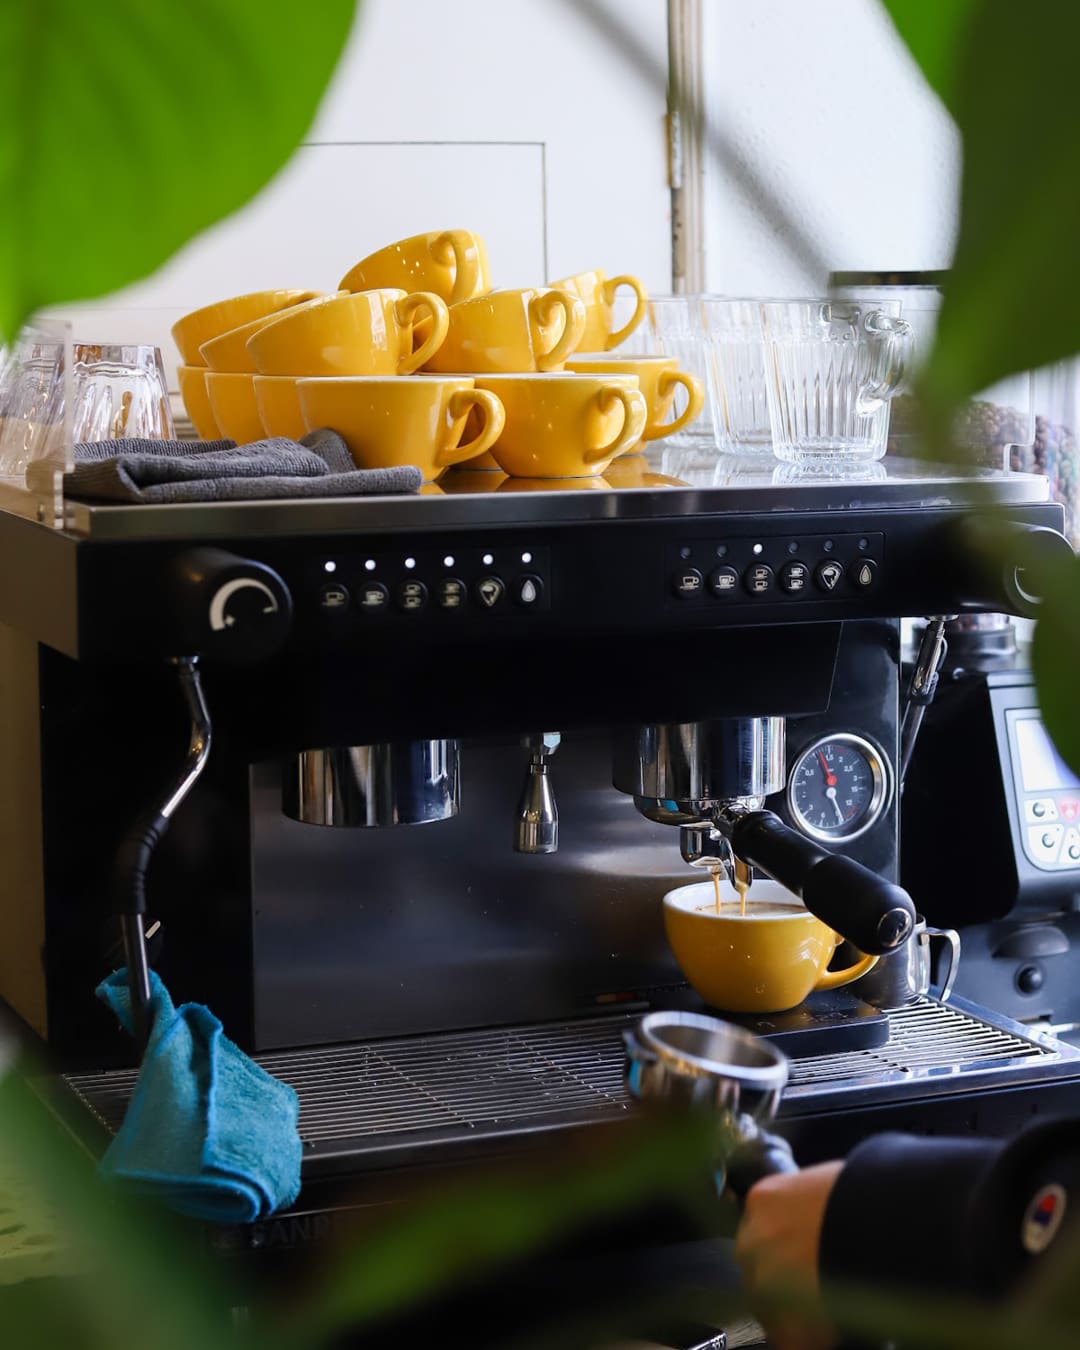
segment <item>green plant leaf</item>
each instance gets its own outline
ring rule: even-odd
[[[882,0],[891,20],[915,58],[927,81],[951,112],[955,93],[955,77],[958,53],[978,0]]]
[[[1009,374],[1050,364],[1080,350],[1080,271],[1073,264],[1080,231],[1080,170],[1075,149],[1080,142],[1080,102],[1075,95],[1075,53],[1080,47],[1080,6],[1052,0],[1029,0],[1020,8],[1009,0],[976,0],[953,49],[956,61],[950,103],[963,138],[964,156],[959,237],[932,355],[922,387],[929,411],[943,420],[959,402]],[[933,78],[949,84],[939,71]],[[944,60],[944,48],[933,59]]]
[[[283,166],[308,129],[350,29],[358,0],[325,0],[305,5],[286,0],[186,0],[182,5],[115,0],[90,6],[79,0],[5,0],[0,6],[0,201],[0,333],[10,337],[26,317],[41,307],[104,295],[150,274],[196,234],[246,203]]]
[[[1038,589],[1043,598],[1040,615],[1033,639],[1032,662],[1042,715],[1048,731],[1058,751],[1075,772],[1080,773],[1080,702],[1078,698],[1078,669],[1080,665],[1080,558],[1063,560],[1039,577]]]

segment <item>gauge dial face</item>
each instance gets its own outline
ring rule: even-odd
[[[887,803],[889,784],[887,767],[879,751],[863,738],[846,734],[838,734],[818,740],[802,752],[792,770],[788,787],[789,806],[797,825],[811,837],[822,839],[848,839],[862,833],[876,821]]]

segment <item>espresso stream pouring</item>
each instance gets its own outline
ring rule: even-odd
[[[646,1015],[636,1026],[623,1032],[627,1052],[626,1077],[629,1092],[647,1106],[661,1109],[706,1111],[715,1114],[719,1157],[716,1175],[717,1192],[728,1190],[741,1201],[754,1183],[766,1175],[799,1170],[786,1141],[763,1128],[775,1117],[788,1076],[788,1059],[769,1042],[720,1019],[694,1013],[661,1011]]]

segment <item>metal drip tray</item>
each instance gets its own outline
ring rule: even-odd
[[[263,1068],[295,1087],[301,1102],[300,1127],[308,1173],[339,1169],[345,1158],[360,1167],[414,1161],[430,1146],[474,1143],[486,1147],[496,1138],[623,1118],[635,1107],[624,1088],[622,1029],[636,1018],[622,1015],[588,1020],[415,1037],[257,1056]],[[959,1001],[953,1006],[926,1000],[890,1015],[889,1042],[872,1049],[795,1060],[781,1115],[844,1108],[913,1096],[963,1092],[1080,1073],[1080,1052]],[[66,1076],[65,1083],[111,1134],[119,1127],[136,1076],[132,1070]]]

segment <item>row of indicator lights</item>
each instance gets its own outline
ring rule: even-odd
[[[723,544],[716,546],[715,552],[717,557],[725,557],[728,552],[728,545]],[[689,546],[683,546],[679,552],[682,559],[689,559],[693,553],[693,549]],[[764,551],[764,545],[759,542],[753,544],[751,551],[754,556],[760,556]],[[787,546],[788,554],[796,554],[799,550],[800,546],[797,541],[790,541]],[[859,537],[857,546],[860,551],[866,551],[869,546],[869,539]],[[825,552],[832,552],[834,548],[834,542],[831,538],[823,542],[822,547]]]
[[[326,560],[324,564],[324,569],[329,575],[337,571],[337,563],[332,560]],[[443,557],[443,565],[448,568],[455,567],[456,560],[454,556],[449,554]],[[533,560],[533,553],[526,551],[520,555],[521,564],[529,565]],[[364,561],[365,570],[371,572],[376,570],[377,564],[375,559],[369,558]],[[406,557],[403,562],[406,569],[413,570],[417,565],[415,557]],[[494,564],[494,555],[490,553],[485,553],[482,558],[482,562],[486,567]]]

